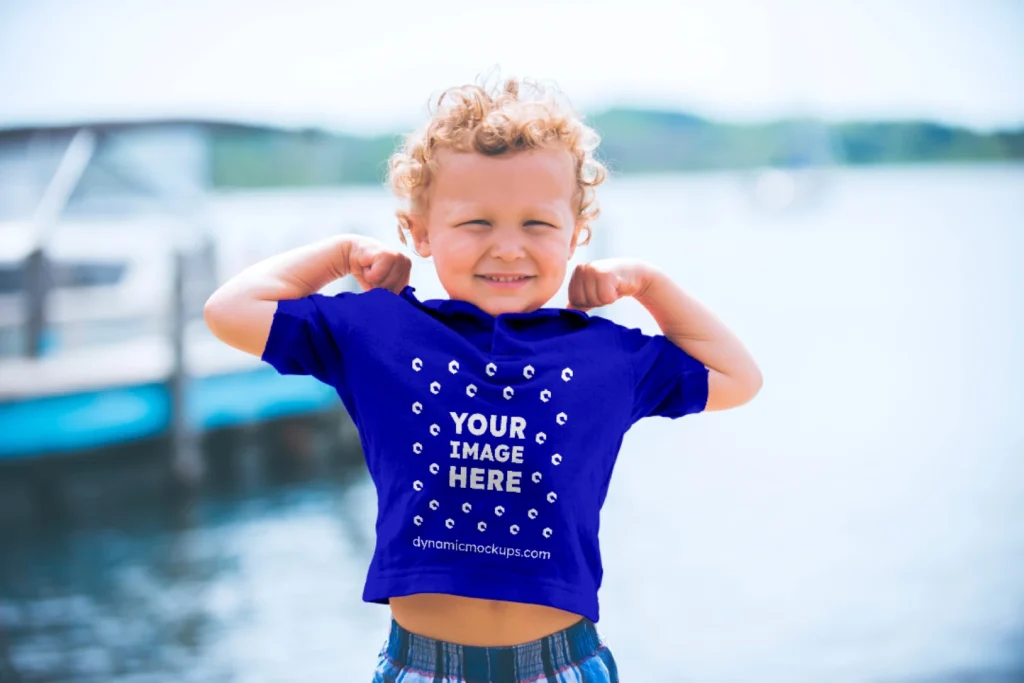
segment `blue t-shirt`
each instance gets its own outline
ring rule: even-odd
[[[279,302],[262,358],[283,374],[309,374],[335,388],[359,430],[368,468],[377,492],[376,544],[364,588],[363,601],[387,604],[389,597],[429,592],[547,605],[599,620],[598,594],[603,572],[598,539],[599,517],[624,434],[637,420],[649,416],[677,417],[705,410],[708,393],[708,369],[661,335],[652,336],[579,311],[551,308],[492,316],[470,303],[456,300],[418,301],[411,286],[398,295],[379,288],[363,293],[318,294]]]

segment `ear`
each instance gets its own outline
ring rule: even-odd
[[[581,232],[583,229],[587,229],[589,234],[589,228],[585,225],[585,221],[580,220],[576,224],[570,241],[569,256],[569,261],[573,258],[578,244]]]
[[[429,243],[429,238],[425,223],[422,217],[418,214],[409,214],[408,225],[409,233],[413,243],[414,250],[421,258],[429,258],[431,254]]]

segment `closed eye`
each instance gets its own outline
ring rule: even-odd
[[[475,220],[467,221],[457,224],[457,227],[468,225],[476,225],[489,226],[491,225],[489,221],[482,219],[477,219]],[[527,226],[534,225],[549,227],[557,229],[557,226],[547,222],[534,220],[532,221],[528,221],[523,224]]]

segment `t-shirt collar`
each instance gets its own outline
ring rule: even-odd
[[[421,301],[414,295],[415,287],[407,286],[401,291],[400,296],[414,305],[423,310],[437,313],[447,317],[460,316],[468,316],[483,322],[492,322],[497,319],[520,320],[535,320],[567,317],[578,322],[584,322],[589,320],[589,315],[582,311],[564,308],[541,308],[530,312],[514,313],[505,313],[494,316],[484,311],[474,304],[463,300],[453,299],[433,299]]]

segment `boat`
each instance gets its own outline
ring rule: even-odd
[[[204,432],[288,417],[343,410],[335,390],[309,377],[282,376],[257,358],[224,345],[212,336],[202,318],[202,305],[221,282],[247,264],[338,228],[322,218],[337,206],[311,217],[306,201],[302,231],[287,225],[262,236],[243,225],[226,225],[223,209],[217,210],[209,178],[211,135],[226,128],[244,129],[247,124],[197,119],[175,120],[95,121],[56,125],[12,127],[0,130],[0,464],[84,456],[97,450],[148,439],[168,438],[175,442],[175,468],[185,480],[201,477],[202,466],[195,453],[196,438]],[[356,287],[351,277],[335,283],[324,292]],[[287,196],[278,196],[278,205],[289,206]]]

